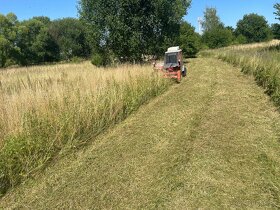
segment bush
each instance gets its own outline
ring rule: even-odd
[[[92,64],[98,67],[106,66],[106,59],[104,55],[98,54],[94,54],[92,57],[91,62]]]
[[[222,28],[217,28],[210,31],[207,31],[203,34],[202,39],[205,44],[210,48],[219,48],[228,46],[232,43],[233,39],[233,35],[231,31],[228,29],[224,28],[220,27]]]
[[[236,38],[236,44],[246,44],[247,42],[247,41],[246,37],[240,34],[240,36],[239,34]]]
[[[70,59],[71,63],[80,63],[84,61],[85,61],[85,59],[80,57],[75,56]]]

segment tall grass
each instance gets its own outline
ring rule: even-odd
[[[280,106],[280,41],[274,41],[266,43],[255,44],[249,45],[243,45],[225,48],[204,52],[204,55],[210,56],[214,56],[227,62],[237,66],[241,67],[243,72],[247,74],[253,75],[258,84],[264,88],[267,94],[271,96],[276,105]]]
[[[142,104],[166,90],[170,83],[157,74],[148,66],[122,66],[118,68],[104,69],[98,69],[88,63],[80,64],[67,64],[51,66],[11,69],[0,72],[0,195],[4,193],[11,187],[16,185],[42,167],[64,149],[80,146],[95,137],[108,128],[124,119]]]

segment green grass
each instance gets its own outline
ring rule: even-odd
[[[223,60],[236,66],[241,67],[241,71],[247,74],[253,75],[258,85],[262,86],[265,90],[268,95],[270,96],[277,106],[280,106],[280,44],[277,40],[272,42],[242,46],[223,48],[224,49],[213,50],[201,53],[205,56],[207,55],[211,55]]]
[[[100,136],[88,146],[67,156],[46,169],[44,173],[12,190],[0,200],[0,208],[23,209],[177,209],[274,209],[280,208],[280,153],[280,116],[275,107],[270,101],[261,88],[256,85],[253,79],[244,75],[236,68],[212,58],[192,59],[189,65],[189,76],[179,85],[172,86],[169,91],[153,100],[148,104],[143,106],[124,121]]]

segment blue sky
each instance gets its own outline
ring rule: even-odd
[[[242,18],[244,14],[253,13],[257,13],[266,17],[266,18],[270,24],[277,22],[273,13],[274,12],[273,5],[276,3],[280,3],[280,0],[213,0],[193,0],[191,9],[188,11],[188,15],[184,18],[195,27],[198,27],[197,20],[198,17],[203,17],[203,12],[207,6],[217,8],[219,16],[223,22],[227,25],[235,27],[238,20]],[[66,17],[77,17],[77,0],[0,0],[0,13],[5,14],[12,12],[16,14],[20,20],[28,19],[34,16],[47,16],[53,19],[61,18]]]
[[[278,23],[273,13],[276,10],[272,7],[276,3],[280,3],[280,0],[193,0],[191,8],[188,12],[188,15],[184,18],[189,22],[191,22],[193,26],[198,27],[197,21],[198,17],[203,17],[203,13],[206,7],[214,7],[217,9],[218,13],[223,23],[227,26],[233,26],[235,29],[238,20],[242,19],[245,14],[254,13],[265,16],[269,23],[269,24]]]

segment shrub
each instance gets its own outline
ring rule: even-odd
[[[233,40],[233,36],[232,32],[228,29],[224,28],[217,28],[210,31],[207,31],[203,34],[202,39],[205,44],[210,48],[217,48],[229,46],[232,42]]]
[[[93,54],[92,56],[91,63],[96,66],[99,67],[106,66],[106,59],[104,55],[98,54]]]

